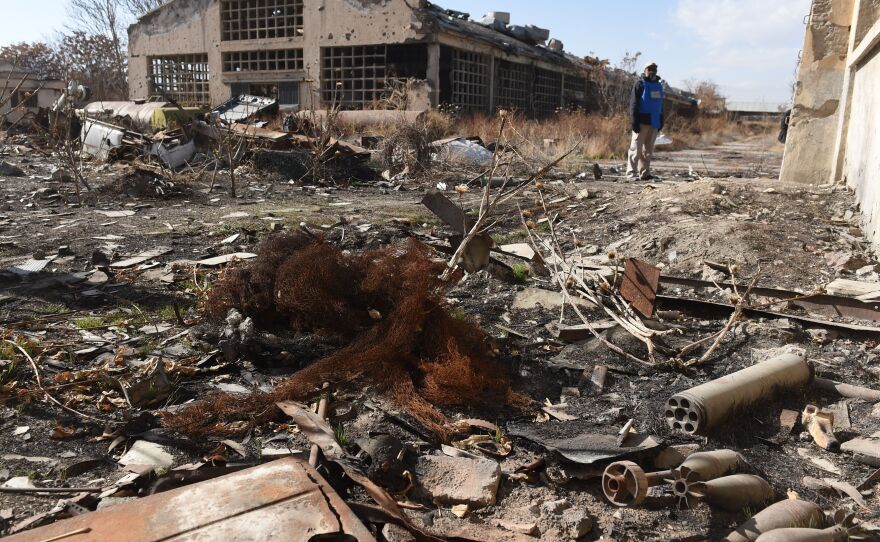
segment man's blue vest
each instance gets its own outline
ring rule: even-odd
[[[664,90],[661,82],[657,81],[650,81],[643,79],[643,91],[639,103],[639,112],[643,114],[650,114],[651,118],[651,125],[656,129],[660,129],[660,117],[662,113]]]

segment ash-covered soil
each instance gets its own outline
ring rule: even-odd
[[[346,345],[341,339],[305,331],[251,330],[205,318],[204,303],[229,267],[248,265],[245,260],[209,266],[195,262],[231,253],[256,253],[261,241],[280,232],[308,231],[349,252],[380,248],[409,238],[444,246],[451,230],[419,203],[425,190],[444,180],[451,187],[463,180],[447,173],[396,183],[314,187],[251,169],[237,172],[237,197],[231,197],[225,179],[209,194],[210,177],[160,178],[122,163],[85,165],[90,189],[78,206],[70,183],[51,180],[54,161],[25,147],[0,158],[24,169],[25,177],[0,177],[0,270],[55,256],[37,273],[0,272],[0,322],[4,338],[17,343],[35,361],[43,388],[71,411],[45,400],[26,356],[6,341],[0,352],[0,481],[48,487],[109,487],[129,473],[117,461],[137,441],[155,442],[171,456],[172,469],[189,463],[256,464],[278,455],[308,456],[310,443],[296,425],[282,417],[242,435],[191,440],[163,429],[162,412],[175,412],[215,391],[244,394],[269,392],[283,379]],[[465,405],[441,409],[448,419],[477,418],[499,425],[492,440],[510,444],[508,456],[470,452],[500,463],[502,477],[495,504],[456,517],[449,507],[409,494],[423,508],[406,511],[413,522],[439,534],[492,526],[517,539],[697,540],[721,538],[757,510],[721,511],[703,502],[681,511],[667,489],[655,488],[641,507],[617,508],[607,503],[599,484],[604,461],[588,467],[571,463],[537,442],[514,435],[526,427],[555,439],[615,433],[631,418],[636,432],[652,436],[664,446],[690,445],[701,452],[730,447],[745,456],[748,471],[767,479],[779,499],[793,496],[818,503],[827,513],[845,507],[866,523],[879,522],[878,479],[860,489],[865,508],[843,493],[818,488],[809,478],[838,480],[857,487],[876,470],[845,453],[820,450],[800,425],[780,436],[780,411],[802,411],[808,403],[835,410],[835,435],[843,441],[880,432],[880,409],[868,402],[808,388],[780,393],[739,412],[704,438],[673,433],[662,417],[670,395],[761,361],[788,344],[802,348],[820,376],[880,389],[878,339],[826,330],[794,319],[741,318],[706,363],[688,369],[660,354],[653,368],[632,363],[593,338],[564,344],[550,330],[561,321],[559,307],[513,308],[515,300],[527,287],[558,291],[555,281],[534,273],[510,283],[483,271],[463,278],[445,293],[452,317],[480,326],[493,340],[502,371],[530,402],[518,407],[475,408]],[[523,219],[531,219],[537,236],[556,235],[562,250],[595,258],[634,257],[659,265],[664,275],[730,281],[705,261],[733,266],[741,290],[758,273],[758,285],[811,293],[837,277],[877,281],[877,264],[859,228],[857,207],[846,188],[785,185],[756,174],[773,168],[778,155],[752,142],[714,151],[711,164],[728,164],[731,177],[708,175],[688,151],[658,155],[660,179],[627,183],[606,166],[602,181],[558,171],[499,207],[489,230],[498,245],[529,242]],[[410,459],[439,452],[439,438],[382,392],[381,384],[337,382],[331,389],[331,422],[341,445],[354,455],[379,434],[391,434],[408,446]],[[654,326],[675,332],[662,336],[662,346],[670,352],[721,330],[727,318],[692,313],[658,319]],[[0,493],[0,534],[73,494]],[[122,391],[145,377],[162,362],[171,389],[142,405]],[[102,500],[101,507],[155,490],[167,468]],[[727,303],[730,290],[666,286],[661,293]],[[643,359],[646,346],[617,326],[604,333],[608,341]],[[450,190],[447,196],[471,210],[480,205],[478,186],[461,196]],[[563,403],[571,420],[545,419],[541,405]],[[597,365],[609,367],[605,388],[598,392],[588,380]],[[112,265],[159,247],[157,254],[129,266]],[[836,322],[874,326],[876,322],[835,316]],[[650,472],[654,452],[633,457]],[[569,306],[562,314],[565,324],[581,323]],[[772,308],[808,316],[802,309],[776,304]],[[499,254],[499,258],[521,270],[523,261]],[[586,310],[595,321],[608,319],[599,309]],[[517,473],[518,468],[541,459],[542,466]],[[239,348],[228,351],[223,334]],[[349,499],[366,499],[352,489]]]

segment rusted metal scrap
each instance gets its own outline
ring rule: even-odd
[[[787,499],[771,505],[753,516],[724,538],[722,542],[754,542],[763,534],[777,529],[807,527],[822,527],[825,523],[825,517],[820,507],[812,502],[794,499]]]
[[[676,495],[684,497],[692,485],[700,481],[707,481],[732,472],[742,465],[743,459],[739,454],[731,450],[717,450],[692,454],[675,469],[647,473],[637,464],[631,461],[622,461],[610,464],[603,473],[602,485],[604,494],[612,504],[623,507],[641,504],[645,500],[649,487],[664,484],[671,484]]]
[[[6,538],[10,542],[32,542],[70,538],[79,542],[99,542],[124,539],[133,542],[157,542],[163,540],[254,540],[267,541],[308,540],[333,535],[349,540],[370,541],[376,540],[346,504],[307,461],[290,457],[210,480],[127,502],[102,511],[82,515]]]
[[[623,280],[620,289],[621,296],[628,301],[636,311],[648,318],[652,317],[660,278],[660,270],[650,263],[632,258],[628,258],[625,264]]]
[[[819,327],[837,332],[844,336],[855,338],[880,339],[880,327],[868,326],[835,322],[788,313],[760,309],[746,308],[741,313],[749,317],[773,319],[786,319],[797,322],[806,327]],[[657,299],[657,305],[667,309],[697,314],[702,317],[711,316],[725,316],[730,314],[737,308],[731,304],[658,294]]]
[[[436,189],[432,189],[427,191],[421,202],[426,207],[458,234],[454,236],[449,240],[453,247],[457,247],[475,224],[475,220],[467,215],[461,208]],[[479,233],[469,242],[461,260],[461,264],[468,272],[472,273],[487,267],[491,260],[490,252],[495,243],[487,233]]]
[[[737,410],[766,399],[783,389],[797,389],[809,383],[813,377],[813,368],[802,353],[786,352],[771,359],[676,394],[669,399],[666,406],[665,416],[671,428],[690,434],[703,434],[729,417]]]
[[[880,321],[880,302],[874,301],[864,301],[851,297],[824,293],[806,294],[789,290],[757,286],[752,288],[751,293],[756,296],[777,299],[779,303],[787,302],[824,316],[846,316],[856,318]],[[697,279],[663,275],[659,278],[661,285],[676,285],[711,289],[719,287],[733,290],[734,284],[726,282],[713,282]]]

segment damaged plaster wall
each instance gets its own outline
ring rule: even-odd
[[[862,212],[862,223],[864,231],[876,250],[880,250],[880,188],[877,181],[880,164],[880,125],[876,121],[880,115],[880,0],[813,0],[812,17],[806,33],[805,44],[781,175],[781,180],[817,184],[844,182],[853,189]]]
[[[809,24],[806,33],[795,93],[780,179],[789,182],[816,184],[828,183],[831,176],[834,158],[833,152],[839,117],[841,95],[847,63],[854,0],[814,0]]]
[[[220,42],[219,5],[216,0],[177,0],[142,17],[139,22],[129,27],[129,78],[130,86],[129,97],[133,100],[145,99],[150,96],[149,75],[149,57],[158,56],[172,56],[190,54],[207,54],[210,68],[209,87],[212,98],[228,92],[220,77],[221,54],[218,47]],[[217,21],[217,24],[208,24],[207,21]]]

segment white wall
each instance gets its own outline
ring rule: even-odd
[[[845,166],[844,170],[848,184],[853,188],[862,211],[865,232],[876,248],[880,248],[880,45],[876,45],[872,52],[857,66],[853,75],[852,97],[847,139]]]

